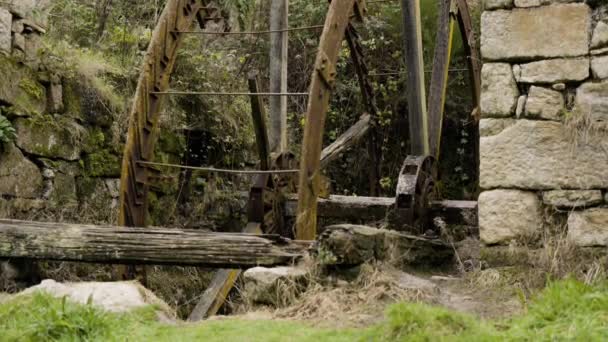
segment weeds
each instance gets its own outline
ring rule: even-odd
[[[0,329],[3,341],[73,341],[77,340],[98,341],[189,341],[193,340],[220,341],[244,340],[251,341],[490,341],[537,341],[580,340],[599,341],[608,339],[608,283],[604,282],[593,285],[587,285],[573,279],[552,283],[543,291],[532,299],[525,314],[504,320],[484,321],[472,316],[425,304],[405,302],[390,306],[385,320],[369,328],[351,329],[334,328],[345,313],[337,311],[333,329],[316,328],[302,322],[282,320],[254,320],[232,319],[209,321],[198,324],[165,324],[158,322],[153,307],[147,308],[126,314],[107,313],[90,305],[81,305],[39,294],[28,297],[22,296],[0,303]]]

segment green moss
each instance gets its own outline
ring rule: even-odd
[[[107,142],[106,135],[99,127],[93,127],[88,130],[88,133],[83,142],[83,151],[87,153],[93,153],[102,150]]]
[[[44,87],[37,82],[27,78],[23,78],[19,83],[19,87],[29,95],[34,98],[38,100],[43,100],[45,95],[45,91]]]
[[[77,177],[77,195],[79,199],[88,198],[95,194],[98,187],[99,181],[98,179],[84,176],[86,177]]]
[[[84,170],[86,175],[90,177],[116,177],[120,176],[121,170],[121,162],[120,157],[112,153],[108,150],[102,150],[100,151],[86,155],[84,159]]]
[[[179,156],[183,154],[186,148],[186,144],[184,136],[167,129],[161,129],[159,138],[158,143],[158,149],[163,152]]]
[[[63,99],[66,111],[66,115],[76,118],[80,118],[82,111],[81,100],[75,88],[77,86],[74,82],[68,81],[63,88]]]

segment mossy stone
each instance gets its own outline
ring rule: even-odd
[[[108,150],[102,150],[100,151],[86,155],[84,159],[84,170],[86,175],[90,177],[116,177],[120,176],[121,170],[121,161],[120,157],[112,153]]]
[[[82,140],[86,133],[85,129],[73,120],[61,117],[57,119],[49,115],[38,115],[31,118],[20,118],[15,121],[15,125],[17,133],[17,145],[26,152],[38,156],[68,160],[76,160],[80,159]]]
[[[7,113],[11,116],[25,116],[44,113],[47,105],[46,90],[44,86],[38,82],[36,77],[30,69],[17,63],[9,58],[0,56],[0,75],[2,75],[2,82],[0,82],[0,101],[14,107]]]

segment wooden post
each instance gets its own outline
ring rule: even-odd
[[[428,122],[426,110],[426,102],[423,53],[421,30],[420,0],[402,0],[402,7],[404,47],[407,73],[407,94],[409,114],[411,150],[411,154],[416,155],[429,155],[430,151],[428,133]]]
[[[310,87],[302,147],[300,170],[298,186],[299,191],[298,206],[298,215],[296,221],[296,239],[301,240],[315,240],[317,231],[317,199],[320,189],[320,160],[322,149],[325,120],[332,91],[335,85],[336,71],[336,65],[341,46],[350,17],[353,12],[355,0],[337,0],[331,1],[320,42]]]
[[[279,32],[271,33],[269,61],[270,63],[270,92],[279,93],[287,93],[288,53],[288,32],[284,32]],[[270,120],[270,148],[271,152],[282,152],[286,150],[288,142],[287,135],[287,96],[277,96],[269,98]],[[288,0],[272,0],[270,18],[270,30],[284,30],[288,28]]]
[[[439,158],[441,145],[441,135],[443,126],[444,108],[447,87],[448,73],[451,58],[453,37],[455,18],[451,12],[451,4],[456,4],[450,0],[439,0],[438,30],[436,38],[433,66],[429,91],[428,115],[429,119],[429,136],[430,152],[435,158]]]

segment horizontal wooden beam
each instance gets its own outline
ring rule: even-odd
[[[248,268],[258,266],[273,266],[293,263],[305,255],[310,246],[309,242],[298,242],[271,235],[263,235],[203,232],[199,230],[190,230],[159,228],[138,228],[103,225],[98,226],[77,224],[35,222],[11,220],[0,220],[0,258],[20,258],[117,264],[147,264],[239,268]]]
[[[384,219],[395,203],[395,198],[391,197],[376,197],[354,196],[331,195],[328,199],[319,198],[318,205],[318,217],[335,218],[350,220],[364,220],[368,222],[380,220]],[[445,200],[431,203],[431,217],[442,217],[446,223],[450,225],[460,225],[477,226],[477,201],[463,201]],[[285,206],[285,215],[291,217],[295,217],[297,205],[297,195],[287,195],[287,200]]]

